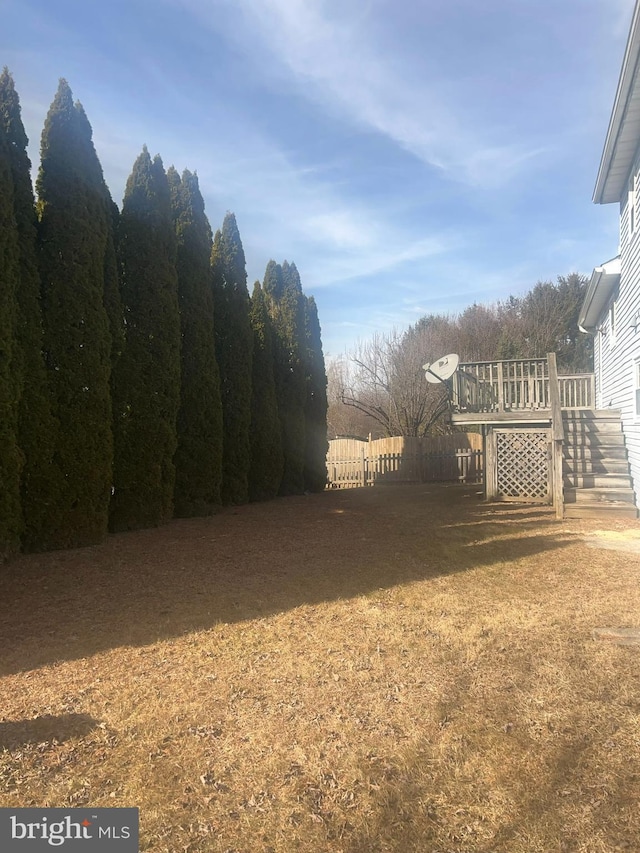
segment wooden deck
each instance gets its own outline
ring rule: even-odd
[[[548,353],[546,358],[462,363],[452,378],[452,423],[458,427],[480,425],[487,439],[485,458],[485,494],[488,499],[511,499],[507,492],[519,497],[548,500],[555,507],[558,518],[564,515],[563,471],[564,437],[563,410],[580,410],[590,413],[595,407],[595,374],[557,375],[556,353]],[[538,441],[538,451],[529,457],[524,452],[508,455],[505,432],[529,429],[529,443],[532,447]],[[511,480],[512,489],[506,490],[504,486],[505,480]],[[545,459],[544,443],[549,447]]]
[[[454,409],[451,415],[451,423],[458,426],[501,424],[551,424],[551,409],[527,410],[515,410],[482,412],[458,411]]]
[[[555,352],[542,359],[463,363],[447,382],[452,400],[451,422],[460,431],[440,438],[395,437],[368,442],[345,439],[331,441],[327,459],[328,479],[332,489],[388,483],[444,480],[483,484],[487,500],[524,501],[553,504],[557,516],[636,516],[636,509],[619,412],[595,409],[595,374],[557,375]],[[465,436],[464,429],[480,427]]]
[[[561,409],[595,409],[595,374],[558,375],[555,369],[555,354],[550,354],[546,357],[538,359],[491,361],[461,363],[452,378],[452,406],[454,423],[490,423],[527,421],[550,422],[552,418],[552,398],[557,391]]]

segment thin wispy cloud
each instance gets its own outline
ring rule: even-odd
[[[314,257],[314,263],[304,270],[305,282],[313,289],[330,287],[348,281],[398,269],[405,265],[455,251],[462,238],[461,232],[455,235],[446,229],[433,230],[428,236],[415,235],[417,230],[394,224],[376,205],[345,197],[341,181],[334,185],[322,169],[297,168],[285,155],[266,140],[255,135],[239,134],[239,143],[233,151],[214,146],[213,157],[205,158],[205,150],[193,153],[207,165],[198,171],[201,189],[206,198],[234,201],[235,209],[249,211],[263,223],[261,243],[277,252],[283,222],[287,223],[288,249],[282,248],[282,256],[297,258],[300,252]],[[250,271],[252,276],[260,275],[263,269]]]
[[[296,261],[306,292],[316,295],[326,348],[336,354],[360,337],[416,322],[425,312],[457,313],[473,302],[493,302],[574,270],[585,273],[617,252],[618,211],[590,203],[635,0],[379,0],[154,0],[117,0],[98,6],[79,0],[4,0],[0,52],[12,71],[22,103],[35,173],[41,129],[60,76],[66,77],[93,125],[95,145],[114,199],[120,204],[127,176],[144,143],[168,165],[197,172],[212,227],[218,228],[227,209],[235,212],[244,244],[250,282],[262,277],[268,259]]]
[[[386,46],[375,39],[367,27],[367,15],[355,12],[349,5],[327,4],[317,0],[237,0],[235,5],[242,11],[243,39],[247,28],[253,29],[253,38],[245,41],[252,52],[257,42],[261,50],[269,54],[269,61],[286,67],[290,74],[289,85],[327,110],[329,114],[343,121],[380,134],[427,165],[477,187],[494,187],[511,180],[545,149],[504,138],[504,130],[497,132],[490,126],[479,128],[465,119],[463,103],[452,103],[448,75],[419,62],[405,63],[393,46]],[[222,24],[213,7],[204,0],[176,0],[215,29]]]

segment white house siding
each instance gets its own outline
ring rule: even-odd
[[[612,334],[610,314],[608,310],[603,314],[600,325],[595,335],[594,348],[597,399],[599,407],[621,409],[623,426],[636,497],[636,505],[640,507],[640,419],[635,416],[635,385],[634,364],[636,359],[640,359],[640,324],[636,331],[633,326],[640,311],[640,228],[630,237],[627,196],[626,192],[620,206],[621,272],[618,294],[614,294],[615,306],[615,335]]]

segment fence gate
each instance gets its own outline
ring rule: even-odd
[[[551,437],[548,429],[499,429],[495,428],[490,431],[487,441],[487,498],[509,501],[552,503],[552,469],[550,457]]]

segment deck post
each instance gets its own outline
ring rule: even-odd
[[[556,517],[560,519],[564,517],[563,486],[563,456],[562,447],[564,439],[564,435],[557,369],[556,354],[552,352],[547,354],[549,377],[549,393],[551,408],[551,437],[553,445],[551,477],[552,475],[553,504],[556,513]]]
[[[489,428],[485,440],[485,500],[489,501],[494,500],[497,496],[497,447],[496,434],[494,428]]]
[[[503,379],[503,365],[502,361],[498,361],[497,366],[497,380],[498,402],[498,412],[505,412],[504,380]]]
[[[487,461],[488,431],[486,424],[481,424],[480,428],[482,440],[482,457],[483,469],[482,473],[483,487],[483,494],[484,500],[487,500],[488,488]]]

